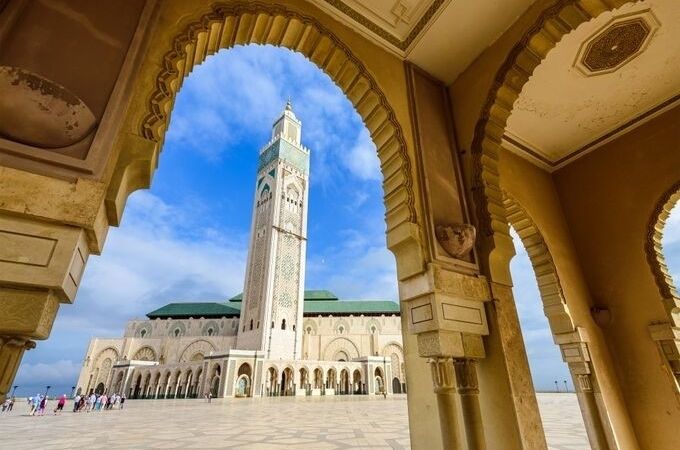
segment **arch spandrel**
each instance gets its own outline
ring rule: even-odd
[[[406,105],[404,86],[395,86],[395,73],[401,76],[402,71],[389,70],[392,64],[401,67],[401,63],[352,33],[348,41],[362,40],[362,45],[352,47],[364,53],[380,53],[381,58],[359,58],[330,28],[336,28],[344,36],[350,32],[308,4],[300,9],[314,9],[313,14],[307,15],[291,8],[257,2],[224,2],[205,8],[202,12],[184,16],[179,22],[171,19],[172,15],[182,15],[178,10],[187,7],[176,5],[163,9],[134,90],[135,94],[124,125],[128,133],[122,133],[113,152],[120,155],[112,172],[106,200],[107,218],[112,225],[118,225],[127,196],[135,190],[148,187],[156,167],[176,95],[184,79],[194,67],[219,50],[247,44],[266,44],[283,47],[301,53],[328,75],[345,94],[361,117],[377,148],[382,170],[389,247],[396,252],[405,250],[405,244],[410,242],[410,254],[422,258],[418,242],[418,230],[412,166],[402,125],[397,118],[397,114],[375,76],[375,72],[384,76],[391,95],[399,105]],[[402,266],[409,273],[422,268],[422,261]],[[362,61],[383,61],[371,70]],[[399,115],[408,125],[408,111],[403,110]]]

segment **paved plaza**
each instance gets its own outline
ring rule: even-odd
[[[406,400],[405,396],[394,396],[389,398],[360,396],[343,397],[289,397],[254,399],[217,399],[209,404],[202,400],[139,400],[126,402],[124,410],[74,414],[68,411],[59,416],[29,417],[26,403],[18,403],[12,413],[0,417],[0,438],[3,448],[17,450],[38,448],[42,450],[75,448],[100,449],[170,449],[174,448],[201,449],[235,448],[242,449],[342,449],[347,448],[400,449],[409,448],[409,439]],[[539,394],[538,397],[550,448],[554,450],[578,450],[589,449],[575,395],[566,394]]]

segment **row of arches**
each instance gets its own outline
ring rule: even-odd
[[[203,366],[180,369],[150,370],[134,370],[125,387],[125,371],[119,371],[114,377],[114,381],[111,387],[110,392],[124,392],[130,399],[152,399],[175,398],[197,398],[200,394],[203,381]]]

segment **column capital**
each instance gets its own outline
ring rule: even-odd
[[[473,359],[469,359],[455,358],[453,361],[453,366],[455,371],[457,388],[459,393],[462,395],[479,394],[479,389],[476,371],[476,361]]]
[[[435,393],[439,394],[443,394],[447,393],[451,394],[455,393],[455,389],[456,385],[453,361],[452,357],[436,357],[432,358],[428,358],[427,362],[430,366],[432,375],[432,379]]]

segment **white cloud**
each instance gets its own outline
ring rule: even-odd
[[[380,181],[382,178],[379,161],[376,148],[367,130],[363,128],[357,137],[354,145],[347,153],[343,160],[347,168],[357,177],[364,180],[373,180]]]
[[[246,248],[245,241],[240,236],[233,240],[225,238],[232,233],[217,233],[211,229],[205,229],[195,223],[189,207],[169,205],[148,191],[140,191],[130,198],[122,226],[110,232],[103,256],[90,259],[77,300],[78,314],[67,314],[59,320],[64,324],[91,328],[93,332],[119,334],[126,319],[140,316],[171,301],[180,300],[220,300],[242,289]]]
[[[29,383],[33,386],[43,388],[47,385],[56,386],[66,386],[76,382],[82,365],[71,360],[59,360],[51,363],[23,363],[20,367],[17,378],[17,380],[22,380],[21,385]],[[61,395],[62,392],[56,392],[55,395]],[[68,395],[71,392],[63,392]]]

